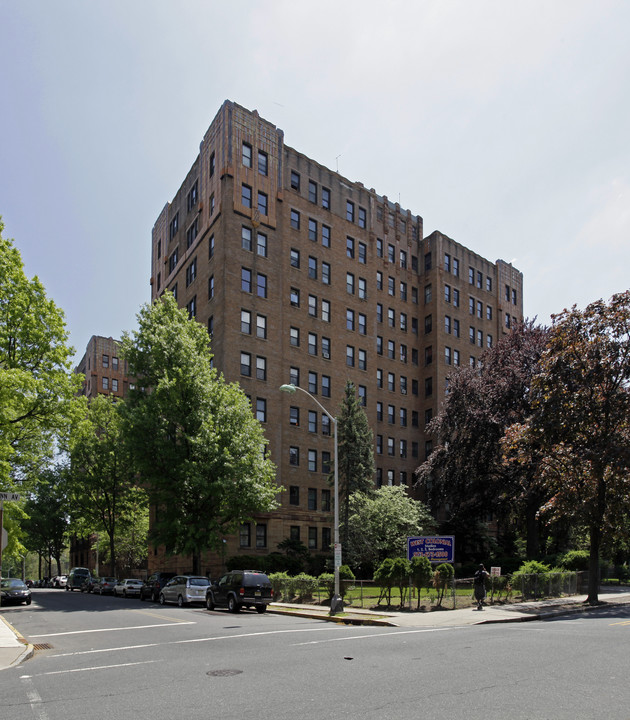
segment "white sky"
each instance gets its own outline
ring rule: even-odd
[[[318,0],[249,0],[0,0],[0,212],[5,224],[4,236],[14,238],[29,276],[37,274],[65,315],[79,358],[92,334],[117,336],[135,327],[135,313],[149,299],[150,231],[160,210],[173,196],[198,153],[199,142],[223,101],[230,98],[285,130],[285,143],[352,180],[358,180],[424,218],[425,235],[437,229],[491,260],[512,261],[525,275],[525,314],[548,324],[550,315],[576,303],[580,307],[630,287],[630,3],[625,0]]]

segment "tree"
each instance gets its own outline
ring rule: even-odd
[[[379,563],[386,558],[394,558],[406,555],[407,537],[431,533],[435,530],[435,523],[428,510],[422,503],[409,497],[404,487],[398,486],[383,486],[369,496],[357,491],[350,498],[349,532],[348,549],[346,556],[350,564],[357,566],[367,566]]]
[[[431,581],[433,576],[433,567],[431,561],[425,556],[415,555],[410,562],[410,573],[412,582],[418,593],[417,608],[420,609],[420,605],[421,591],[423,587],[427,587]]]
[[[532,413],[528,421],[512,428],[511,445],[527,456],[533,446],[544,453],[541,480],[551,497],[543,509],[552,516],[564,516],[588,530],[590,549],[588,603],[598,602],[599,556],[603,543],[619,534],[626,534],[630,501],[630,290],[613,296],[608,304],[599,299],[580,312],[576,306],[553,317],[553,323],[547,349],[543,355],[532,386]]]
[[[480,542],[477,554],[485,552],[479,534],[480,522],[490,510],[500,517],[521,523],[524,518],[528,557],[539,555],[537,511],[546,498],[535,481],[540,460],[534,451],[526,464],[504,464],[501,441],[507,427],[530,416],[531,410],[530,388],[538,361],[544,350],[548,331],[529,320],[516,327],[483,355],[479,368],[463,368],[449,376],[449,390],[439,415],[428,427],[436,442],[435,450],[418,470],[418,482],[426,486],[433,509],[450,505],[449,528],[467,540],[457,543],[462,548],[476,537]]]
[[[193,571],[200,572],[201,551],[219,548],[225,535],[233,532],[254,513],[270,511],[276,507],[275,467],[265,455],[267,442],[260,424],[253,415],[249,401],[237,384],[228,384],[212,366],[208,336],[204,328],[179,309],[172,293],[165,293],[158,301],[142,308],[138,315],[138,330],[123,337],[123,350],[131,372],[145,387],[131,391],[125,405],[125,435],[137,469],[155,510],[155,518],[150,533],[151,542],[165,545],[167,552],[193,555]]]
[[[63,313],[46,295],[44,287],[37,277],[27,280],[20,254],[11,241],[2,237],[3,224],[0,220],[0,489],[10,489],[10,480],[23,480],[29,475],[34,476],[52,456],[55,436],[68,426],[68,421],[72,414],[74,398],[83,377],[72,373],[71,359],[74,351],[67,345],[68,337]]]
[[[65,469],[61,464],[48,469],[41,474],[38,481],[24,505],[25,518],[22,522],[22,529],[25,534],[24,545],[28,550],[39,553],[40,559],[54,558],[57,565],[57,574],[61,574],[61,556],[63,551],[67,546],[67,533],[69,522],[67,510],[67,498],[65,490]]]
[[[84,533],[105,532],[108,538],[110,570],[111,575],[116,575],[116,540],[120,532],[120,524],[122,520],[131,516],[136,508],[148,513],[146,490],[137,485],[133,467],[123,432],[121,415],[123,402],[110,397],[100,395],[85,405],[85,416],[74,430],[71,442],[71,466],[68,476],[68,490],[74,525],[78,523]]]
[[[338,434],[339,507],[344,511],[340,522],[342,531],[341,544],[345,547],[348,541],[348,525],[350,510],[350,497],[357,492],[368,494],[374,489],[374,479],[375,468],[373,452],[373,434],[364,411],[358,400],[354,386],[349,380],[346,384],[340,412],[337,418]]]

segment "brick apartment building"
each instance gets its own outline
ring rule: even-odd
[[[120,358],[120,343],[116,339],[99,336],[92,336],[88,343],[85,353],[74,371],[83,374],[85,378],[81,393],[91,399],[100,394],[123,398],[128,394],[130,380],[127,375],[126,363]]]
[[[494,264],[437,231],[424,238],[422,218],[358,182],[352,182],[285,144],[283,131],[239,105],[226,100],[201,141],[199,154],[172,201],[163,208],[152,230],[152,300],[169,288],[189,314],[208,328],[215,365],[229,381],[238,381],[250,399],[255,416],[263,423],[282,492],[279,509],[242,526],[239,536],[227,538],[223,556],[266,554],[285,538],[301,539],[313,553],[328,553],[332,537],[332,499],[327,477],[333,462],[333,442],[327,418],[303,392],[290,396],[278,390],[283,383],[295,383],[315,396],[336,417],[347,379],[354,382],[375,435],[376,485],[405,485],[412,494],[414,471],[431,450],[431,439],[423,429],[438,410],[451,371],[458,366],[477,363],[481,353],[522,317],[522,273],[501,259]],[[183,570],[191,566],[188,558],[165,558],[160,548],[149,549],[149,568]],[[222,558],[207,557],[207,570],[218,572]]]

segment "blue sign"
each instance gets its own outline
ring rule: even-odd
[[[415,556],[425,556],[433,563],[454,563],[454,536],[428,536],[426,537],[408,537],[407,542],[408,560],[410,560]]]

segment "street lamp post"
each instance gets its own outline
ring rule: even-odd
[[[334,594],[331,602],[330,611],[330,615],[334,615],[343,610],[343,602],[340,595],[340,583],[339,570],[341,563],[341,548],[339,538],[339,494],[338,471],[338,426],[337,419],[312,395],[307,391],[300,387],[293,384],[284,384],[280,387],[280,391],[292,394],[299,390],[308,396],[326,415],[332,422],[334,429]]]

